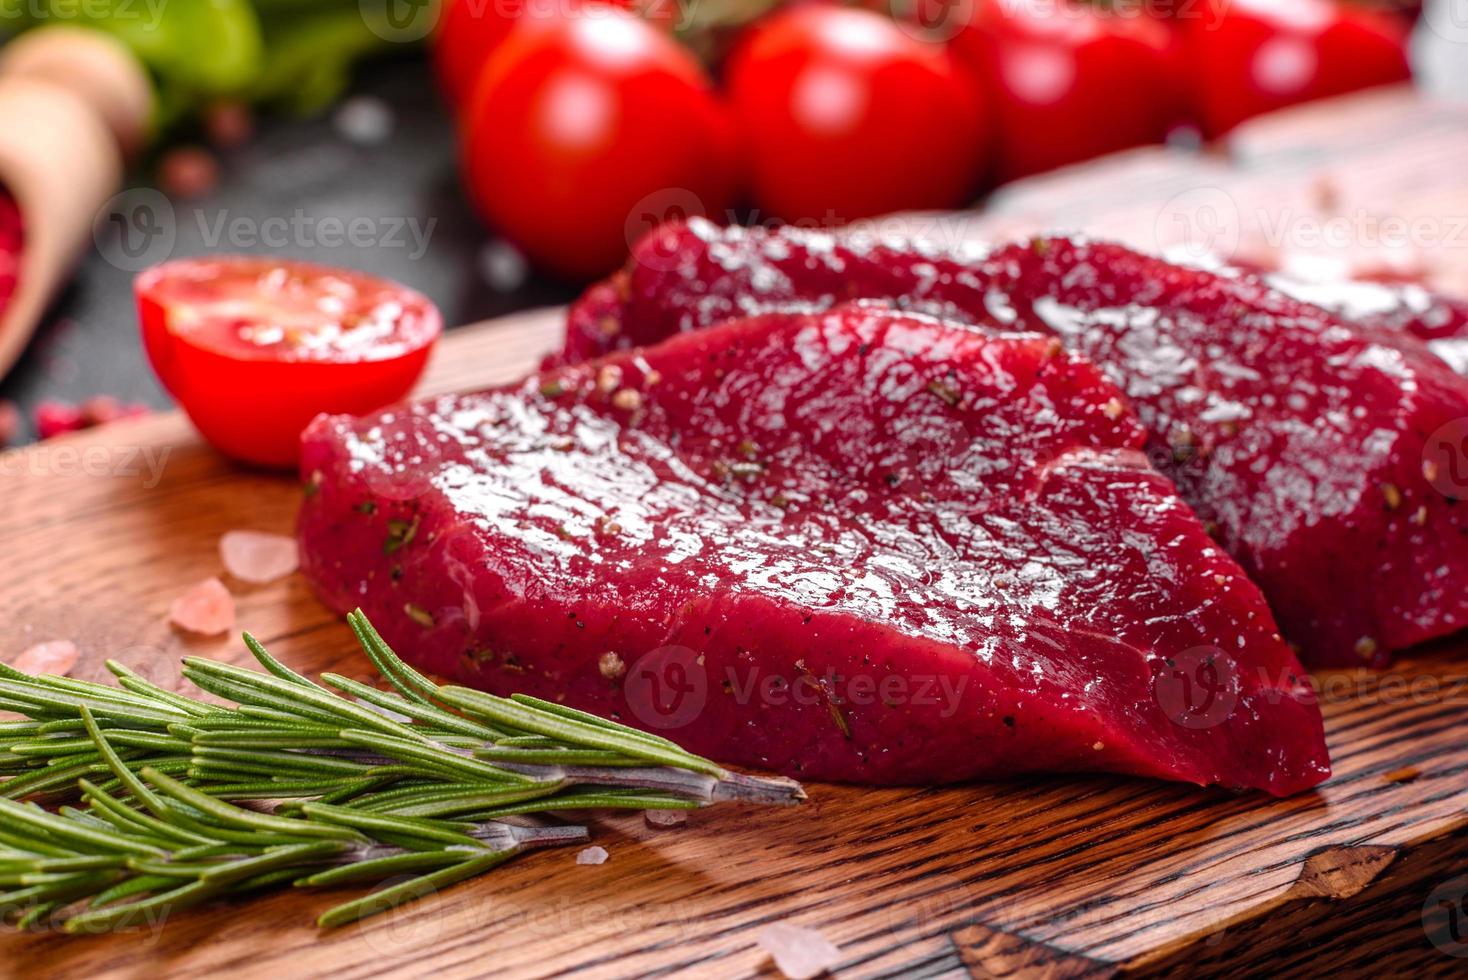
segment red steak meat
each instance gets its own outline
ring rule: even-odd
[[[1448,364],[1458,374],[1468,376],[1468,300],[1433,291],[1421,279],[1408,275],[1382,274],[1352,278],[1343,273],[1333,278],[1323,278],[1256,262],[1239,261],[1229,264],[1216,260],[1202,263],[1206,268],[1234,276],[1255,277],[1287,295],[1338,316],[1392,343],[1392,333],[1406,333],[1425,342],[1428,349]],[[1186,256],[1183,264],[1198,264],[1193,256]]]
[[[812,231],[722,228],[700,218],[688,223],[667,223],[640,239],[623,271],[592,287],[569,311],[565,352],[555,361],[572,363],[640,345],[654,344],[676,333],[712,325],[732,317],[802,307],[825,308],[844,301],[867,298],[909,303],[925,311],[970,320],[982,313],[982,283],[963,271],[970,267],[983,274],[981,248],[941,249],[916,240],[853,239]]]
[[[1355,324],[1410,334],[1425,341],[1428,348],[1461,375],[1468,375],[1468,301],[1433,292],[1418,283],[1363,280],[1339,282],[1313,282],[1271,274],[1267,279],[1270,284],[1296,298],[1337,314]]]
[[[1145,435],[1110,381],[1050,337],[988,334],[877,308],[850,306],[818,315],[765,315],[481,393],[441,398],[363,418],[319,417],[305,436],[304,468],[313,489],[302,509],[303,565],[312,583],[337,611],[360,605],[403,654],[426,669],[496,693],[526,692],[644,725],[721,760],[822,780],[925,784],[1039,771],[1101,770],[1288,794],[1318,783],[1329,772],[1318,711],[1299,664],[1280,636],[1262,596],[1142,454]]]
[[[1355,324],[1277,291],[1255,277],[1174,265],[1115,245],[1049,238],[991,249],[939,249],[915,242],[850,238],[797,230],[725,229],[699,222],[660,228],[637,246],[626,270],[590,291],[570,312],[565,361],[764,310],[820,308],[861,296],[987,326],[1048,331],[1093,360],[1123,389],[1150,434],[1148,452],[1266,593],[1285,634],[1313,665],[1386,664],[1391,652],[1468,626],[1468,490],[1468,479],[1448,470],[1468,433],[1468,384],[1397,323]]]

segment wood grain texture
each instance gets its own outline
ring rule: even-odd
[[[289,892],[190,912],[155,928],[94,937],[0,934],[0,973],[46,977],[278,976],[773,976],[773,967],[755,943],[762,925],[783,919],[819,928],[843,949],[839,977],[1107,977],[1119,975],[1462,975],[1468,942],[1459,942],[1468,862],[1468,644],[1459,639],[1405,658],[1389,675],[1343,672],[1318,677],[1336,775],[1316,792],[1281,801],[1114,777],[1054,778],[940,789],[867,789],[812,785],[809,805],[788,811],[722,809],[694,814],[684,829],[652,830],[634,815],[592,821],[593,833],[612,855],[606,865],[578,867],[570,850],[536,854],[396,913],[326,935],[309,924],[334,897]],[[76,676],[102,677],[102,659],[114,655],[166,683],[179,683],[176,660],[187,653],[244,662],[239,639],[189,640],[166,626],[168,603],[190,584],[221,573],[218,536],[237,527],[290,532],[300,492],[293,480],[235,468],[201,447],[181,417],[163,416],[96,430],[0,457],[0,534],[8,579],[0,594],[0,658],[47,639],[72,639],[84,652]],[[343,627],[295,577],[263,588],[233,583],[241,621],[295,668],[371,678]],[[479,386],[517,377],[559,339],[558,314],[546,312],[458,332],[444,341],[426,386],[433,391]]]

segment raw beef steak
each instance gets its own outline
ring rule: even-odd
[[[311,488],[299,526],[307,575],[328,603],[341,612],[360,605],[403,655],[429,670],[496,693],[525,692],[644,725],[714,758],[816,779],[924,784],[1036,771],[1103,770],[1287,794],[1319,783],[1329,770],[1314,696],[1256,588],[1143,456],[1144,432],[1110,381],[1051,337],[986,334],[878,308],[850,306],[819,315],[769,315],[681,336],[659,346],[542,374],[512,387],[428,401],[365,418],[319,417],[305,436],[304,466]]]
[[[938,250],[921,244],[793,230],[721,229],[702,221],[660,228],[638,245],[626,270],[590,291],[570,312],[565,360],[632,342],[643,343],[759,310],[818,308],[859,296],[990,326],[1049,331],[1096,362],[1122,387],[1151,435],[1147,451],[1266,593],[1287,636],[1312,664],[1386,664],[1390,651],[1458,631],[1468,623],[1468,478],[1449,479],[1447,457],[1468,434],[1468,383],[1411,336],[1379,322],[1360,327],[1270,288],[1255,277],[1179,266],[1114,245],[1050,238],[993,249]]]
[[[1330,311],[1354,323],[1393,332],[1405,332],[1422,339],[1431,351],[1451,366],[1458,374],[1468,376],[1468,302],[1432,292],[1417,283],[1359,280],[1343,282],[1313,282],[1275,274],[1265,277],[1270,284],[1296,298]]]

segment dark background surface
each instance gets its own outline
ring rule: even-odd
[[[220,175],[214,190],[199,198],[154,207],[175,232],[171,249],[162,237],[145,253],[147,262],[194,255],[264,252],[359,269],[401,281],[429,295],[442,309],[447,325],[461,325],[526,308],[564,302],[575,296],[577,287],[529,276],[513,289],[515,259],[475,217],[458,181],[452,123],[435,92],[425,62],[414,58],[363,67],[348,103],[318,118],[302,119],[261,116],[254,136],[238,149],[219,151]],[[60,296],[20,362],[0,386],[0,398],[18,403],[25,421],[18,443],[33,439],[32,410],[45,400],[78,402],[99,393],[164,409],[172,404],[152,376],[141,348],[131,291],[132,271],[118,266],[116,244],[105,233],[97,246],[87,248],[69,288]],[[387,109],[392,129],[380,143],[349,138],[344,116],[378,116]],[[362,217],[370,218],[371,233],[355,245],[333,240],[336,223]],[[155,169],[148,165],[130,176],[134,186],[153,185]],[[275,248],[247,232],[283,234],[287,243]],[[409,224],[414,223],[428,246],[421,250]]]

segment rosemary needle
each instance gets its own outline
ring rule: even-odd
[[[625,809],[690,809],[726,801],[789,805],[805,798],[797,782],[734,774],[666,739],[524,694],[505,699],[459,687],[441,687],[401,661],[359,610],[347,619],[366,655],[392,688],[386,691],[331,673],[315,682],[285,666],[248,633],[244,643],[264,672],[190,657],[183,674],[203,690],[234,705],[208,703],[165,690],[116,662],[107,663],[118,687],[54,676],[33,677],[0,663],[0,707],[24,720],[0,722],[0,917],[22,929],[58,923],[69,932],[88,932],[151,921],[212,899],[272,887],[326,888],[393,880],[392,886],[328,910],[317,920],[324,929],[353,922],[486,872],[530,848],[582,843],[588,831],[573,825],[524,824],[528,814]]]

